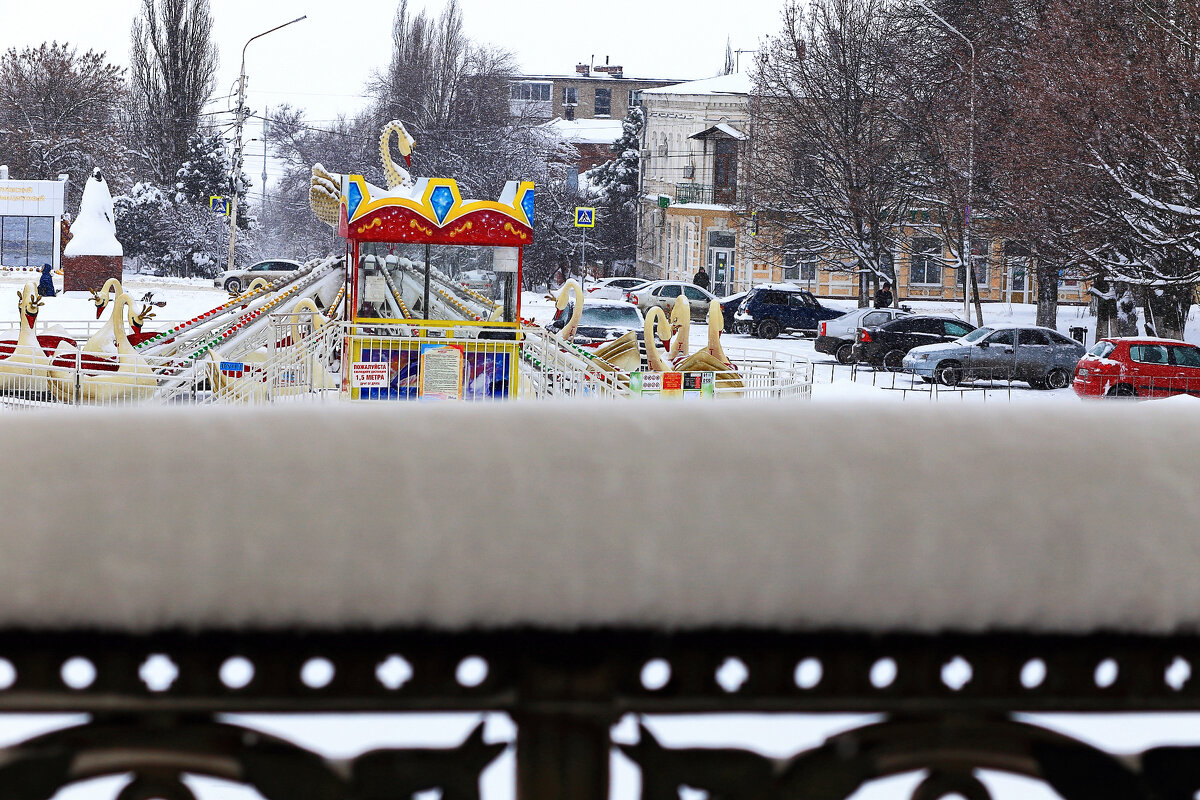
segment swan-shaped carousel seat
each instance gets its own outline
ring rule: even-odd
[[[309,312],[311,316],[312,335],[322,328],[326,321],[316,303],[311,298],[304,298],[297,302],[290,313],[291,329],[291,342],[298,344],[302,342],[304,334],[300,330],[298,321],[304,312]],[[339,377],[330,371],[322,354],[313,353],[305,357],[306,368],[311,379],[308,385],[315,389],[331,389],[340,387]]]
[[[681,363],[688,355],[690,331],[690,322],[691,310],[690,303],[685,296],[681,294],[674,301],[670,315],[672,336],[667,358],[674,364]]]
[[[720,303],[714,300],[710,302],[708,317],[708,340],[706,348],[698,351],[679,362],[674,368],[680,372],[709,371],[716,373],[715,378],[716,389],[739,389],[744,387],[743,381],[737,374],[737,367],[729,360],[720,343],[720,335],[724,328],[724,319]]]
[[[129,325],[131,330],[128,334],[128,338],[131,344],[136,347],[143,342],[157,337],[160,333],[156,331],[142,331],[146,321],[156,316],[153,308],[166,306],[166,301],[153,301],[152,293],[148,292],[140,302],[140,308],[135,312],[131,305],[129,316]],[[171,342],[173,338],[165,340],[164,344]]]
[[[669,330],[670,324],[666,314],[660,307],[655,306],[645,315],[643,335],[648,369],[655,372],[668,372],[673,370],[671,363],[655,342],[655,333],[660,327],[665,330]]]
[[[573,279],[568,279],[561,288],[556,298],[551,297],[556,300],[556,312],[561,312],[566,309],[571,302],[570,295],[574,295],[574,303],[568,321],[558,333],[559,337],[569,343],[573,341],[576,332],[582,315],[584,299],[584,292],[578,282]]]
[[[23,396],[43,394],[48,390],[47,376],[50,360],[34,331],[39,310],[44,301],[38,294],[33,283],[27,283],[21,291],[17,292],[19,299],[20,331],[16,340],[0,342],[0,391],[19,394]]]
[[[115,355],[59,347],[49,371],[49,387],[56,398],[65,402],[75,401],[75,368],[79,367],[78,402],[91,404],[111,402],[117,400],[135,400],[147,398],[157,389],[157,379],[149,362],[132,347],[126,333],[126,318],[132,302],[127,294],[121,292],[114,301],[111,314],[116,350]]]

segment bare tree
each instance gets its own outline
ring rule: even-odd
[[[763,232],[754,241],[759,255],[777,263],[784,259],[815,259],[825,270],[859,274],[859,303],[866,304],[875,280],[894,282],[894,229],[909,204],[913,181],[906,158],[911,136],[896,112],[903,43],[909,33],[888,0],[814,0],[807,15],[798,2],[790,2],[783,11],[783,29],[759,54],[754,79],[752,148],[749,159],[748,192],[740,194],[744,212],[755,211]]]
[[[54,180],[61,172],[75,176],[80,181],[98,166],[118,186],[127,179],[126,152],[119,127],[119,106],[123,96],[123,70],[107,62],[105,54],[89,50],[81,56],[74,47],[55,42],[21,50],[10,49],[0,57],[0,154],[20,178]]]
[[[213,19],[208,0],[142,0],[140,16],[133,22],[131,34],[131,89],[133,97],[132,124],[140,152],[159,185],[173,186],[176,171],[187,157],[188,140],[199,128],[201,111],[214,89],[218,58],[217,48],[212,39]]]

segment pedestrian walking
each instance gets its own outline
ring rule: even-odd
[[[52,297],[56,296],[56,292],[53,281],[52,272],[52,265],[47,263],[42,266],[41,276],[38,287],[38,293],[43,297]]]
[[[695,274],[693,278],[693,284],[703,289],[708,290],[710,285],[710,281],[708,273],[707,273],[702,265]]]

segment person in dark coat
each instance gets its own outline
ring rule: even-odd
[[[693,284],[703,289],[708,290],[710,285],[710,281],[708,273],[707,273],[702,265],[698,270],[693,279]]]
[[[43,297],[52,297],[56,296],[56,292],[53,281],[52,272],[52,265],[47,263],[43,265],[40,279],[38,287],[38,293]]]
[[[894,298],[888,283],[884,282],[880,286],[875,295],[874,304],[875,308],[885,308],[891,306]]]

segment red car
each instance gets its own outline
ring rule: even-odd
[[[1151,397],[1184,394],[1200,396],[1200,346],[1180,341],[1151,338],[1113,338],[1098,340],[1077,363],[1073,383],[1074,390],[1080,397],[1123,396]]]

